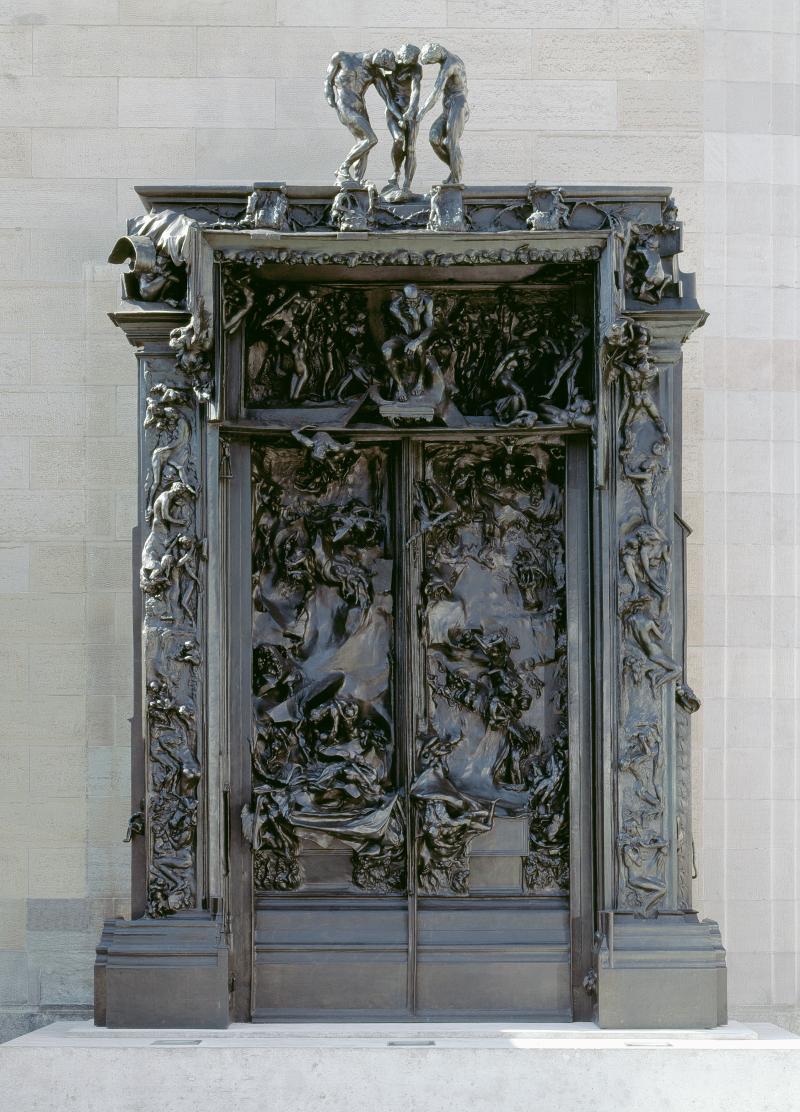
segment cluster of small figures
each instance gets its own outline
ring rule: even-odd
[[[365,185],[367,158],[378,139],[371,125],[365,102],[366,91],[373,85],[386,106],[386,122],[392,141],[393,175],[381,194],[389,203],[400,203],[416,199],[410,188],[416,168],[416,139],[420,122],[441,97],[442,110],[430,129],[430,143],[435,153],[451,171],[443,184],[461,184],[463,167],[460,140],[468,115],[466,74],[463,61],[437,43],[427,43],[422,48],[405,43],[395,52],[384,48],[372,53],[338,52],[332,57],[326,74],[325,97],[356,141],[337,171],[336,183],[344,188]],[[424,102],[420,104],[423,65],[438,64],[440,68],[434,87]]]
[[[362,889],[388,891],[401,887],[405,876],[403,813],[399,793],[390,787],[392,744],[386,722],[355,698],[342,692],[345,676],[337,672],[316,683],[298,688],[296,702],[299,712],[296,719],[275,722],[268,711],[257,720],[253,759],[255,808],[246,807],[242,814],[244,835],[254,847],[256,883],[267,889],[291,890],[303,882],[303,871],[298,856],[300,834],[339,840],[352,849],[353,884]],[[271,657],[283,672],[287,665],[280,647],[260,645],[257,653],[262,662]],[[291,684],[302,684],[297,671]]]

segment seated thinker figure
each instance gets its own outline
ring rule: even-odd
[[[382,351],[390,377],[395,385],[395,401],[406,402],[408,398],[406,386],[409,379],[415,379],[411,391],[413,396],[420,397],[425,389],[425,372],[429,367],[435,373],[440,371],[430,348],[434,324],[433,301],[431,295],[420,291],[415,285],[409,284],[390,303],[390,312],[400,323],[403,333],[393,336],[383,344]]]

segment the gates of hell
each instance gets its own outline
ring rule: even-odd
[[[267,185],[244,189],[142,189],[147,209],[111,258],[131,258],[124,308],[113,317],[139,351],[141,432],[141,714],[134,731],[134,920],[107,923],[97,963],[97,1020],[112,1025],[224,1025],[230,1019],[588,1019],[610,1026],[712,1026],[724,1018],[724,956],[717,928],[691,911],[689,715],[698,704],[684,677],[683,525],[679,500],[681,343],[704,318],[676,266],[681,237],[674,204],[664,189],[441,189],[426,206],[383,203],[355,187],[344,210],[334,190]]]

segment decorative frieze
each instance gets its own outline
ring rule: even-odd
[[[519,264],[596,262],[600,257],[600,248],[592,246],[568,247],[557,250],[536,248],[528,243],[512,248],[483,248],[449,252],[429,250],[424,252],[401,248],[379,251],[370,249],[324,250],[302,250],[289,247],[254,249],[233,253],[218,251],[216,259],[224,268],[238,263],[257,268],[265,265],[370,267],[379,266],[444,267],[463,266],[472,267],[502,263],[515,263]]]

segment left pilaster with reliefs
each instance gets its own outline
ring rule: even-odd
[[[96,964],[96,1022],[114,1026],[227,1026],[228,1017],[227,951],[220,913],[209,889],[204,864],[208,837],[204,788],[207,768],[205,674],[207,481],[204,454],[211,343],[211,331],[201,303],[191,315],[183,309],[133,305],[113,316],[137,351],[139,390],[139,562],[141,667],[137,670],[142,729],[132,766],[140,775],[132,796],[143,801],[142,813],[131,822],[131,837],[144,841],[143,892],[134,892],[133,905],[145,908],[142,918],[107,923]]]
[[[141,457],[146,467],[142,502],[145,536],[142,552],[139,583],[143,596],[142,643],[146,788],[144,824],[147,862],[147,914],[153,918],[198,905],[197,818],[201,798],[203,710],[202,610],[205,596],[203,506],[200,466],[199,402],[172,355],[141,355],[143,406]]]

